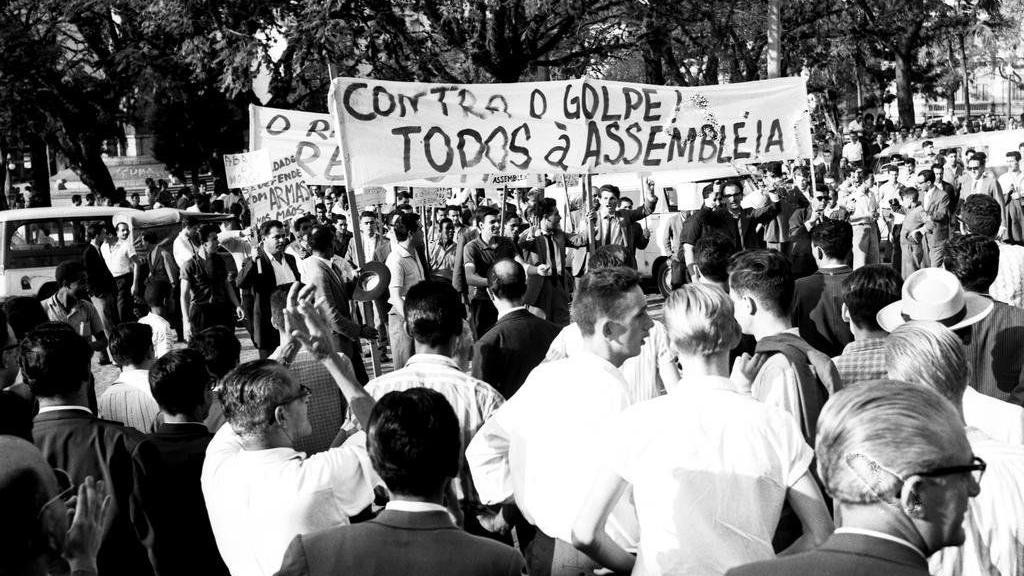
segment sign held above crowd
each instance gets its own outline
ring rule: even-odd
[[[224,161],[228,187],[239,187],[252,213],[252,224],[258,226],[268,220],[278,220],[288,223],[295,218],[314,211],[315,200],[304,179],[304,171],[298,166],[294,155],[272,159],[267,150],[258,150],[253,152],[224,155]]]
[[[345,185],[345,179],[341,153],[334,131],[334,123],[329,114],[289,110],[250,105],[250,151],[267,149],[273,159],[294,156],[296,167],[303,171],[305,183],[316,185]]]
[[[332,83],[329,103],[336,127],[336,141],[341,145],[354,187],[429,179],[445,175],[650,172],[716,165],[784,160],[811,156],[811,141],[805,79],[793,78],[692,88],[644,85],[586,79],[551,82],[457,85],[395,82],[340,77]]]

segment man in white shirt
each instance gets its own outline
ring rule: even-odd
[[[605,460],[606,444],[600,440],[612,419],[630,404],[627,387],[619,368],[626,359],[637,356],[652,327],[636,271],[618,266],[594,270],[581,279],[573,306],[586,351],[564,359],[542,364],[532,372],[520,390],[487,421],[467,448],[466,456],[481,502],[490,505],[515,502],[527,521],[539,528],[537,535],[531,542],[521,542],[533,573],[578,574],[582,568],[596,565],[571,546],[571,529],[595,474]],[[635,538],[633,512],[624,498],[609,523],[609,530],[620,545],[630,546]]]
[[[845,142],[842,149],[842,158],[846,159],[852,167],[863,167],[863,147],[856,133],[849,133],[843,136]]]
[[[199,249],[200,241],[198,234],[200,223],[186,217],[182,222],[182,228],[172,244],[172,255],[179,270],[184,267],[188,260],[192,258]]]
[[[1024,172],[1020,170],[1021,153],[1014,150],[1006,153],[1007,172],[999,176],[998,183],[1004,195],[1005,203],[1005,216],[1006,220],[1004,224],[1007,230],[1007,240],[1016,244],[1024,243],[1024,205],[1022,201],[1024,197]]]
[[[389,295],[388,302],[392,305],[388,320],[388,332],[391,345],[395,370],[401,369],[413,353],[413,342],[406,328],[404,300],[406,294],[413,285],[426,280],[426,269],[415,248],[415,235],[420,226],[418,215],[411,213],[401,213],[396,218],[393,229],[396,241],[394,248],[387,257],[385,263],[390,272]]]
[[[976,460],[982,460],[986,465],[980,480],[981,493],[971,500],[963,522],[966,539],[962,546],[944,548],[930,559],[932,574],[955,574],[978,575],[1024,573],[1024,557],[1020,552],[1024,547],[1024,446],[1007,444],[994,439],[987,433],[995,413],[977,414],[982,419],[973,421],[967,407],[969,370],[960,340],[953,332],[937,322],[911,322],[897,328],[889,336],[886,346],[890,377],[933,389],[952,403],[959,413],[959,422],[966,423],[968,440]]]
[[[220,428],[208,448],[201,481],[213,530],[221,555],[233,575],[268,576],[277,572],[289,542],[297,535],[348,523],[350,518],[372,504],[375,478],[366,450],[364,433],[360,432],[348,438],[344,444],[309,457],[293,449],[294,440],[312,432],[306,409],[310,391],[299,385],[285,368],[269,360],[255,360],[241,365],[222,379],[220,396],[229,425]],[[329,326],[315,304],[315,288],[292,286],[285,313],[295,336],[327,367],[361,425],[367,426],[374,401],[345,369],[345,361],[338,356]]]
[[[665,320],[687,377],[685,383],[660,398],[628,408],[611,423],[607,440],[607,464],[598,475],[573,530],[574,544],[616,573],[653,574],[721,574],[733,566],[775,557],[771,542],[785,502],[790,503],[800,519],[806,535],[786,550],[787,554],[809,549],[823,542],[832,530],[831,518],[810,470],[813,454],[792,417],[780,409],[757,401],[730,381],[729,354],[742,337],[727,294],[710,285],[690,284],[672,293],[665,305]],[[613,503],[627,486],[631,486],[640,526],[639,556],[635,558],[608,538],[604,528]],[[746,357],[737,364],[746,368]]]
[[[165,305],[167,301],[170,285],[166,283],[152,283],[147,286],[145,292],[145,298],[149,311],[146,315],[139,319],[139,323],[149,326],[152,331],[152,341],[154,357],[159,358],[168,352],[175,341],[175,333],[170,323],[165,318],[166,310]]]
[[[877,197],[873,188],[873,177],[870,171],[863,169],[856,170],[851,185],[847,188],[843,204],[849,214],[849,221],[853,230],[853,270],[868,264],[874,264],[880,262],[879,233],[877,223],[879,208]]]
[[[161,409],[150,391],[148,375],[154,360],[151,328],[147,325],[133,322],[119,325],[113,331],[110,337],[110,352],[114,362],[120,366],[122,371],[119,377],[98,399],[98,411],[101,418],[116,421],[144,433],[152,432]]]
[[[129,237],[130,231],[128,224],[120,221],[116,227],[116,240],[102,244],[99,250],[113,278],[114,284],[114,294],[117,301],[118,317],[121,322],[133,321],[136,317],[133,308],[133,298],[139,284],[139,267],[135,259],[136,254],[132,242]]]

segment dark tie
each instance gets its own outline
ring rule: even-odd
[[[544,236],[547,249],[548,259],[548,263],[551,268],[553,276],[557,278],[561,272],[555,244],[550,234],[545,234]]]

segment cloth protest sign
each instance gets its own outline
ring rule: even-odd
[[[345,185],[345,180],[341,152],[334,134],[333,122],[329,114],[289,110],[250,105],[250,151],[266,149],[274,159],[294,156],[296,166],[303,171],[305,183],[316,185]]]
[[[304,180],[304,172],[298,165],[293,155],[271,161],[272,170],[271,178],[259,184],[241,187],[241,191],[249,206],[252,216],[252,223],[257,226],[269,220],[279,220],[287,224],[294,218],[314,211],[315,198]]]
[[[357,209],[361,210],[385,203],[387,196],[387,191],[384,187],[374,186],[357,190],[355,195]]]
[[[267,150],[255,150],[257,151],[235,154],[224,154],[224,165],[227,184],[229,188],[238,188],[256,186],[268,182],[272,177],[272,164]]]
[[[329,104],[337,129],[335,136],[347,157],[353,186],[391,183],[456,174],[503,174],[652,172],[714,165],[774,161],[811,156],[811,141],[805,79],[783,78],[746,83],[693,87],[654,86],[585,79],[549,82],[457,85],[395,82],[369,79],[339,78],[332,83]]]
[[[410,204],[413,208],[436,206],[445,205],[451,193],[451,188],[428,188],[414,187],[412,190],[412,197]]]

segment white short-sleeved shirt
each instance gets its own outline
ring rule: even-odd
[[[287,547],[294,536],[349,523],[348,518],[366,508],[373,500],[373,485],[378,481],[366,452],[364,432],[357,432],[342,445],[308,457],[290,448],[279,448],[248,451],[243,449],[241,440],[230,425],[221,426],[208,447],[201,478],[202,488],[217,546],[230,572],[237,576],[271,576],[279,570]]]
[[[485,504],[503,503],[513,497],[526,518],[549,536],[571,543],[571,529],[590,489],[595,475],[607,462],[607,443],[604,438],[612,419],[630,404],[625,382],[617,368],[592,353],[582,352],[564,359],[542,364],[532,371],[519,391],[501,406],[476,434],[466,451],[466,456],[481,502]],[[620,544],[631,548],[635,540],[635,517],[625,496],[608,521],[608,533]]]
[[[140,324],[145,324],[151,327],[152,333],[152,339],[154,350],[154,358],[160,358],[170,350],[172,345],[176,340],[176,335],[171,325],[167,320],[156,314],[151,312],[138,320]]]
[[[132,243],[128,240],[120,240],[114,244],[105,243],[101,245],[100,250],[102,256],[112,276],[116,277],[125,275],[132,272],[132,263],[131,259],[135,256],[135,251]]]
[[[400,244],[396,244],[384,263],[389,270],[391,278],[388,288],[397,288],[400,299],[404,300],[405,295],[412,286],[421,281],[425,280],[425,275],[415,252],[411,252]],[[389,298],[389,302],[395,307],[398,303],[393,296]]]
[[[1024,308],[1024,247],[1000,242],[999,247],[1000,256],[997,275],[989,290],[989,295],[994,299],[1013,306]]]
[[[796,422],[782,410],[733,391],[728,378],[706,376],[691,380],[667,395],[628,408],[609,427],[613,436],[607,451],[610,468],[631,484],[640,528],[639,554],[633,575],[685,574],[694,576],[723,574],[731,567],[774,557],[772,541],[788,489],[808,471],[813,455]]]
[[[980,430],[995,440],[1009,444],[1020,445],[1024,444],[1024,409],[1020,406],[985,395],[968,386],[965,390],[962,402],[965,423]]]

